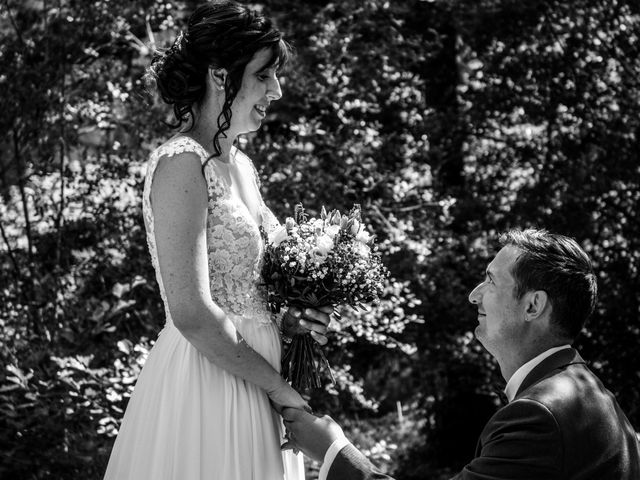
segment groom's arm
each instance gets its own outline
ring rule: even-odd
[[[349,443],[339,451],[334,460],[329,465],[323,462],[323,469],[329,469],[325,480],[393,480],[393,478],[380,472],[356,447]],[[320,475],[318,480],[324,480]]]
[[[496,413],[486,426],[482,436],[480,453],[452,480],[512,480],[516,478],[523,480],[532,480],[561,478],[559,472],[563,463],[560,433],[555,418],[545,406],[536,401],[522,399],[513,402]],[[283,411],[286,426],[293,433],[292,444],[314,460],[323,462],[320,480],[338,480],[394,480],[376,469],[366,457],[345,439],[341,429],[329,416],[317,417],[304,411],[288,408]],[[331,453],[331,445],[339,445],[339,451]]]
[[[452,480],[531,480],[564,478],[562,474],[564,454],[559,426],[553,414],[542,404],[534,400],[526,399],[519,399],[500,409],[488,422],[480,438],[478,455],[458,473]]]
[[[557,479],[562,478],[563,452],[561,437],[558,424],[552,413],[542,404],[534,400],[520,399],[499,410],[486,426],[480,441],[481,445],[479,455],[475,458],[457,475],[451,480],[524,480]],[[369,462],[365,456],[352,445],[348,445],[342,448],[331,465],[322,464],[328,471],[327,480],[393,480],[381,473]]]
[[[281,448],[286,449],[298,448],[308,457],[322,463],[318,479],[323,480],[393,480],[392,478],[381,473],[362,453],[349,443],[339,425],[328,416],[318,417],[301,410],[286,407],[282,412],[285,425],[289,433],[289,440]]]

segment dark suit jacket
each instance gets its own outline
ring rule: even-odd
[[[536,366],[524,380],[513,401],[499,410],[488,422],[480,436],[475,458],[452,480],[640,480],[640,445],[633,429],[612,395],[588,368],[575,349],[566,349],[555,353]],[[339,452],[328,473],[328,480],[393,480],[382,474],[354,447],[350,445]]]

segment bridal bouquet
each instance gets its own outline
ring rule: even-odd
[[[272,311],[279,312],[284,307],[295,306],[299,308],[348,305],[355,309],[364,308],[366,304],[377,301],[382,292],[388,272],[382,262],[375,243],[362,222],[360,206],[356,204],[348,214],[341,214],[337,209],[327,213],[323,206],[320,218],[309,218],[302,205],[298,203],[293,217],[287,218],[285,224],[270,235],[261,230],[266,245],[262,273]],[[296,335],[286,347],[282,360],[282,374],[297,390],[304,391],[321,386],[321,372],[326,369],[333,380],[329,365],[318,344],[307,334]]]

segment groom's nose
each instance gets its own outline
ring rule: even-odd
[[[481,288],[483,284],[484,283],[480,283],[471,291],[468,297],[469,302],[473,304],[477,304],[481,303]]]

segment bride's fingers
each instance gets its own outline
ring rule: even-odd
[[[290,442],[286,442],[285,444],[281,445],[281,451],[285,451],[290,450],[296,455],[300,453],[300,450],[296,447]]]
[[[329,324],[330,320],[330,314],[319,309],[306,308],[303,313],[305,318],[321,324],[325,326]]]
[[[317,333],[314,331],[310,331],[310,334],[315,341],[319,344],[323,346],[327,344],[328,340],[326,336],[322,334]]]
[[[295,446],[291,440],[287,440],[284,444],[281,445],[281,451],[292,450],[296,449],[295,448]]]
[[[314,332],[322,335],[326,334],[327,330],[327,325],[322,324],[317,322],[306,320],[300,320],[300,326],[306,329],[310,332]]]
[[[330,305],[327,305],[320,307],[317,309],[329,315],[331,315],[334,311],[334,307]]]

